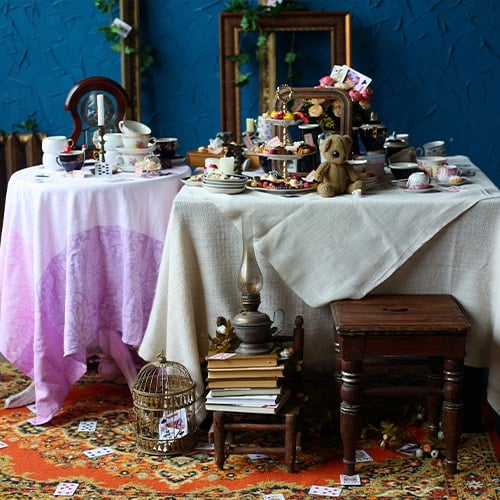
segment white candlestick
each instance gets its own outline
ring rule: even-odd
[[[97,125],[100,126],[104,126],[105,122],[105,113],[104,102],[104,98],[103,94],[98,94],[97,97]]]
[[[221,171],[225,174],[229,174],[234,173],[234,164],[235,158],[233,157],[223,157],[219,159],[219,163],[218,168]]]
[[[250,133],[253,133],[255,129],[254,126],[254,122],[253,118],[247,118],[246,121],[246,131]]]

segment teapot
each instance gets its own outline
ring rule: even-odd
[[[416,162],[416,151],[414,147],[409,147],[406,141],[402,139],[397,136],[396,132],[393,132],[387,139],[384,144],[384,149],[387,163],[394,162]]]

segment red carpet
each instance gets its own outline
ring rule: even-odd
[[[306,425],[303,450],[298,454],[298,473],[289,474],[280,458],[251,460],[246,456],[229,456],[224,472],[217,469],[211,451],[195,450],[184,455],[159,457],[139,455],[135,448],[134,416],[132,399],[126,385],[102,383],[94,373],[87,374],[72,390],[62,410],[51,423],[45,426],[34,427],[26,422],[31,413],[27,408],[3,409],[3,399],[25,387],[27,379],[9,364],[0,362],[0,441],[8,445],[0,450],[0,499],[54,498],[54,492],[60,482],[78,483],[73,499],[109,498],[188,499],[220,498],[225,499],[262,499],[264,494],[282,494],[285,499],[322,498],[308,494],[311,485],[339,486],[342,470],[341,449],[335,429],[335,409],[328,406],[330,402],[324,397],[322,409],[313,400],[306,404]],[[462,438],[459,457],[460,473],[452,477],[445,476],[440,458],[412,458],[378,447],[380,439],[373,433],[358,445],[375,460],[357,466],[362,485],[342,487],[341,499],[381,498],[490,499],[500,498],[500,473],[493,446],[498,446],[498,435],[486,432],[479,434],[465,434]],[[112,453],[95,459],[87,458],[83,451],[104,446],[112,448]],[[95,432],[82,432],[77,429],[81,421],[97,421]],[[408,439],[421,440],[425,434],[421,428],[411,427]],[[328,388],[322,387],[323,394],[330,393]],[[206,434],[201,433],[200,439],[206,441]]]

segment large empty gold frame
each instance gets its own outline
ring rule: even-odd
[[[259,65],[259,86],[260,112],[272,109],[277,84],[276,79],[276,52],[275,33],[288,31],[307,32],[323,31],[329,35],[329,47],[331,66],[335,65],[350,64],[351,57],[350,50],[350,12],[306,11],[281,12],[277,17],[270,16],[259,19],[259,27],[268,34],[268,44],[262,52]],[[227,56],[239,53],[242,12],[220,13],[220,72],[221,124],[222,130],[231,132],[234,138],[239,140],[241,132],[240,90],[234,83],[238,73],[238,65]],[[326,50],[325,46],[317,50]]]

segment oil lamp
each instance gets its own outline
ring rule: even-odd
[[[272,322],[268,315],[259,311],[260,299],[260,292],[263,286],[263,277],[255,256],[253,241],[253,221],[249,215],[242,215],[242,222],[243,252],[237,282],[241,294],[242,310],[233,318],[232,322],[236,335],[241,342],[236,351],[241,354],[251,355],[269,352],[272,348],[272,342],[268,342],[272,335],[271,328]]]

